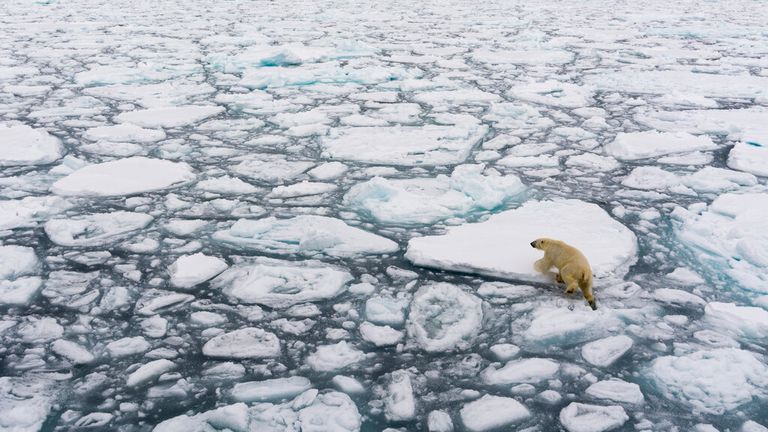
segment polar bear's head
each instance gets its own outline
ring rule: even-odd
[[[540,238],[531,242],[530,245],[534,248],[546,251],[550,244],[559,243],[557,242],[559,241],[547,238]]]

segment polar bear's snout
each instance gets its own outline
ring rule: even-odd
[[[531,247],[536,248],[536,241],[533,241],[530,243]]]

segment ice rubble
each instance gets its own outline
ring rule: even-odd
[[[414,295],[410,308],[407,324],[408,335],[422,348],[427,351],[437,352],[468,349],[472,344],[474,338],[481,329],[483,317],[482,302],[479,298],[467,293],[457,286],[446,283],[437,283],[421,287]]]
[[[764,215],[768,213],[768,194],[760,193],[727,193],[721,195],[708,206],[689,209],[677,207],[672,214],[676,221],[675,232],[679,240],[694,251],[702,266],[706,268],[713,264],[732,278],[743,288],[764,293],[768,292],[768,222]]]
[[[322,138],[322,144],[328,156],[332,158],[374,164],[401,165],[405,166],[458,164],[465,160],[473,146],[483,138],[487,131],[486,126],[464,124],[451,126],[429,125],[417,127],[400,126],[394,127],[368,127],[336,128],[331,131],[330,135]]]
[[[335,297],[345,291],[346,285],[353,278],[348,272],[340,268],[318,261],[285,261],[260,257],[252,261],[234,266],[223,273],[211,282],[212,287],[220,289],[232,300],[239,303],[256,303],[275,308],[285,308],[301,303],[321,301]]]
[[[179,127],[195,123],[205,119],[219,114],[224,111],[224,107],[216,106],[186,105],[188,106],[181,106],[153,108],[126,112],[119,114],[115,119],[120,123],[129,123],[143,127],[150,128],[172,128]]]
[[[417,265],[442,269],[482,274],[497,277],[535,281],[547,281],[533,269],[533,263],[542,256],[541,252],[531,247],[530,242],[540,237],[550,237],[560,239],[579,248],[589,259],[594,274],[599,277],[611,274],[622,276],[636,259],[637,248],[635,235],[596,205],[577,200],[559,200],[555,201],[528,201],[521,207],[494,215],[484,222],[449,228],[445,235],[414,238],[409,241],[405,257]],[[527,229],[520,230],[521,225]]]
[[[686,355],[660,357],[654,360],[646,374],[656,390],[665,398],[686,404],[698,412],[720,415],[729,410],[733,410],[744,404],[768,397],[768,368],[763,358],[752,352],[734,348],[720,348],[718,349],[697,351]]]
[[[226,429],[236,432],[260,431],[267,432],[282,432],[291,429],[309,432],[359,432],[362,420],[355,404],[346,394],[333,391],[323,393],[310,389],[290,401],[280,404],[260,403],[248,406],[244,403],[229,405],[192,416],[182,415],[162,422],[154,428],[152,432],[203,432]]]
[[[78,216],[67,219],[52,219],[45,223],[45,232],[52,241],[58,245],[72,247],[101,246],[111,244],[128,237],[153,222],[153,217],[147,214],[121,211],[110,213],[97,213]]]
[[[613,141],[605,145],[604,149],[607,154],[621,160],[634,160],[643,159],[671,154],[684,153],[700,150],[712,150],[718,148],[707,135],[695,136],[685,132],[667,132],[648,131],[628,133],[620,132]]]
[[[132,157],[86,166],[55,182],[50,190],[58,195],[71,196],[123,196],[155,191],[181,186],[194,180],[196,176],[188,164],[143,157]]]
[[[242,248],[278,254],[326,255],[340,257],[348,257],[360,255],[389,253],[398,250],[397,244],[390,240],[350,226],[338,219],[323,216],[301,215],[288,219],[279,219],[272,217],[256,220],[240,219],[227,230],[218,231],[212,236],[215,240],[237,248]]]
[[[489,395],[486,395],[475,401],[465,404],[460,411],[460,415],[463,423],[467,430],[474,432],[480,432],[492,430],[521,421],[531,416],[529,410],[519,402],[512,398]]]
[[[205,356],[217,358],[249,359],[270,358],[276,357],[280,355],[281,351],[280,341],[275,334],[266,331],[258,328],[251,327],[247,327],[219,335],[212,338],[204,344],[202,351]]]
[[[64,149],[60,140],[43,129],[36,129],[22,124],[0,123],[0,167],[38,165],[49,164],[63,157]]]
[[[510,175],[483,174],[484,165],[462,165],[455,168],[450,176],[440,175],[435,178],[393,180],[377,177],[352,187],[344,197],[344,205],[381,223],[395,225],[406,225],[429,224],[452,217],[461,217],[479,211],[496,209],[522,193],[526,189],[518,177]]]

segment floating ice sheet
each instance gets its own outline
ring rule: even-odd
[[[534,270],[533,263],[543,256],[541,252],[531,247],[530,242],[541,237],[558,238],[580,249],[589,260],[594,273],[599,277],[611,274],[622,276],[636,259],[637,249],[635,234],[613,219],[597,205],[576,200],[530,201],[519,208],[494,215],[484,222],[449,228],[445,235],[410,239],[405,257],[416,265],[520,280],[539,281],[546,280]]]

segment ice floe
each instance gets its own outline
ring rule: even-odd
[[[763,359],[752,352],[734,348],[722,348],[718,349],[697,351],[683,356],[665,356],[654,359],[646,375],[657,391],[665,398],[683,403],[698,412],[719,415],[739,407],[744,404],[768,397],[768,367]]]
[[[422,349],[432,352],[463,350],[470,347],[481,328],[483,318],[482,301],[473,295],[467,293],[457,286],[446,283],[437,283],[422,287],[417,291],[412,300],[408,317],[407,327],[408,333]]]
[[[559,418],[562,425],[570,432],[600,432],[609,431],[620,427],[629,419],[623,407],[619,406],[603,406],[586,404],[573,402],[561,410]]]
[[[475,432],[481,432],[495,429],[522,421],[530,416],[530,412],[524,405],[512,398],[489,395],[486,395],[475,401],[466,404],[461,408],[460,413],[463,425],[470,431]]]
[[[417,265],[456,271],[475,273],[505,278],[538,281],[547,280],[534,270],[533,263],[541,257],[541,252],[531,248],[530,242],[543,236],[560,239],[580,249],[587,257],[596,276],[601,277],[611,274],[622,276],[636,259],[637,247],[635,235],[628,229],[613,219],[597,205],[577,200],[559,200],[555,201],[529,201],[519,208],[494,215],[484,222],[449,228],[445,235],[414,238],[409,241],[406,258]]]
[[[630,337],[622,335],[608,337],[590,342],[582,346],[581,353],[582,357],[590,364],[601,367],[607,367],[611,365],[631,349],[634,343]]]
[[[560,368],[558,363],[548,359],[540,358],[527,358],[508,362],[502,368],[498,368],[491,366],[483,371],[481,375],[482,380],[487,384],[496,385],[502,385],[526,383],[535,384],[548,379],[553,378]]]
[[[763,177],[768,177],[768,139],[761,143],[756,140],[737,143],[729,152],[727,163],[729,167],[737,170],[746,172]]]
[[[249,359],[272,358],[279,356],[281,352],[280,341],[275,334],[266,331],[258,328],[251,327],[247,327],[219,335],[214,337],[204,344],[202,351],[205,356],[217,358]]]
[[[619,133],[614,140],[605,145],[604,149],[607,154],[621,160],[634,160],[643,159],[671,154],[690,152],[700,150],[712,150],[718,148],[709,137],[704,135],[695,136],[685,132],[668,132],[646,131],[647,132]]]
[[[189,105],[187,106],[153,108],[126,112],[118,115],[115,119],[121,123],[129,123],[148,128],[172,128],[184,126],[195,123],[218,114],[224,111],[224,107],[214,106],[205,106]]]
[[[314,371],[321,372],[328,372],[340,370],[357,363],[361,361],[365,358],[365,353],[357,349],[345,341],[342,341],[335,344],[318,346],[316,350],[307,357],[306,362]]]
[[[279,254],[327,255],[341,257],[347,257],[359,255],[388,253],[396,251],[398,247],[396,243],[390,240],[348,225],[339,219],[312,215],[302,215],[287,219],[279,219],[272,217],[256,220],[240,219],[227,230],[218,231],[213,235],[214,239],[233,247]]]
[[[223,271],[227,269],[228,265],[225,261],[219,258],[205,255],[201,253],[196,254],[181,256],[169,267],[169,273],[171,277],[171,284],[175,287],[185,289],[189,289],[214,277]]]
[[[262,381],[256,381],[242,382],[235,385],[230,393],[231,397],[238,402],[257,402],[278,401],[293,398],[303,393],[311,388],[311,381],[304,377],[296,376],[295,377],[270,379]]]
[[[503,175],[483,174],[483,165],[462,165],[455,168],[451,176],[441,175],[435,178],[394,180],[377,177],[366,182],[357,184],[348,191],[344,198],[345,205],[380,223],[402,225],[430,224],[447,218],[466,216],[474,212],[496,209],[518,196],[526,189],[518,177],[511,175]]]
[[[61,179],[54,183],[51,189],[56,194],[67,196],[122,196],[138,194],[178,187],[190,182],[195,179],[195,175],[190,166],[185,163],[178,163],[165,160],[142,157],[132,157],[86,166]]]
[[[45,232],[54,243],[63,246],[73,247],[100,246],[111,244],[124,239],[132,235],[137,231],[147,226],[153,221],[153,217],[147,214],[121,211],[110,213],[99,213],[77,216],[67,219],[52,219],[45,223]]]
[[[374,164],[402,165],[406,166],[458,164],[465,160],[473,146],[483,138],[487,131],[487,127],[475,125],[457,125],[451,126],[428,125],[420,127],[373,127],[335,128],[329,136],[323,138],[322,144],[328,156],[337,159]]]
[[[21,166],[49,164],[61,158],[65,152],[60,140],[43,129],[36,129],[22,124],[2,123],[0,127],[0,167],[11,166]]]
[[[220,289],[232,300],[239,303],[254,303],[276,308],[285,308],[298,304],[326,300],[337,296],[346,290],[346,284],[353,278],[348,272],[340,268],[317,261],[286,261],[264,258],[257,258],[252,262],[235,265],[211,282],[212,287]]]

